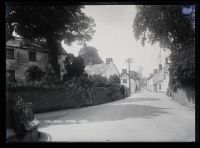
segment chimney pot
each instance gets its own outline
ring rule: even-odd
[[[158,69],[154,69],[154,72],[152,73],[156,74],[158,71]]]
[[[110,62],[113,62],[112,58],[106,58],[106,64],[110,64]]]

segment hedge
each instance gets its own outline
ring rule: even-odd
[[[10,102],[14,101],[15,103],[17,97],[20,96],[24,99],[24,102],[32,102],[34,106],[33,111],[34,109],[34,113],[38,113],[52,111],[63,109],[66,109],[80,107],[92,105],[96,105],[116,100],[121,99],[122,97],[120,93],[120,85],[113,85],[109,87],[94,87],[90,89],[85,88],[81,87],[77,88],[78,87],[56,89],[52,88],[45,89],[45,88],[41,89],[41,88],[7,88],[6,94],[7,116],[8,118],[9,110],[9,102]],[[126,93],[126,97],[128,95],[127,91]]]

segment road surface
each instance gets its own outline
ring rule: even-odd
[[[41,120],[41,126],[39,127],[39,131],[46,133],[51,136],[52,143],[53,142],[107,142],[175,142],[173,141],[180,142],[184,141],[190,142],[195,140],[195,111],[190,110],[185,106],[183,106],[178,103],[174,101],[169,97],[162,93],[157,93],[144,91],[139,93],[133,94],[129,97],[124,99],[104,104],[94,106],[86,107],[75,109],[71,109],[52,112],[37,114],[36,113],[35,118]]]

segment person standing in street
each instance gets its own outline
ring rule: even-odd
[[[123,85],[121,85],[120,90],[121,94],[124,99],[125,96],[125,89]]]

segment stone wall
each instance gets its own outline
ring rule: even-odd
[[[168,96],[170,92],[171,94],[172,100],[176,101],[183,105],[188,106],[190,108],[195,108],[195,91],[194,89],[184,88],[178,88],[176,92],[171,92],[173,91],[168,92]]]

